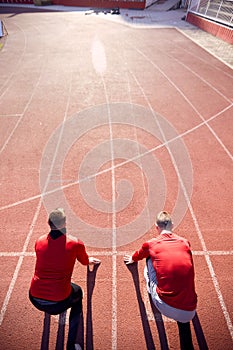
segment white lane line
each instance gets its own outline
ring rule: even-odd
[[[26,257],[33,257],[37,255],[33,252],[0,252],[0,257],[17,257],[21,256]]]
[[[121,167],[129,163],[137,160],[161,148],[166,146],[171,143],[195,131],[199,128],[218,117],[221,117],[223,113],[232,107],[233,105],[230,105],[225,108],[208,119],[202,122],[194,127],[189,129],[173,138],[143,153],[139,154],[139,155],[118,163],[118,164],[114,165],[114,169]],[[88,181],[91,179],[108,172],[112,170],[112,166],[108,168],[103,170],[84,178],[71,182],[68,184],[55,188],[52,190],[44,192],[43,196],[49,195],[81,183],[81,182]],[[0,206],[0,211],[11,208],[15,206],[23,204],[40,198],[42,194],[37,194],[37,195],[29,197],[19,201],[13,202],[15,203],[10,203],[1,207]]]
[[[27,110],[32,100],[40,82],[41,78],[41,73],[37,81],[37,82],[34,86],[32,90],[32,91],[31,95],[26,104],[22,113],[16,123],[14,127],[0,150],[0,154],[4,151],[8,144],[10,140],[13,135],[24,117],[25,113]],[[42,68],[41,66],[41,70],[42,72]]]
[[[21,115],[21,116],[17,121],[14,127],[11,131],[4,143],[0,150],[0,154],[4,151],[8,144],[15,131],[23,118],[23,115]]]
[[[206,245],[195,214],[188,195],[187,191],[178,167],[176,163],[175,159],[169,145],[167,145],[167,149],[169,153],[171,160],[175,170],[186,201],[189,210],[191,214],[198,237],[204,252],[208,252],[207,251]],[[211,262],[210,257],[207,253],[204,256],[214,285],[223,314],[225,318],[228,329],[233,340],[233,325],[230,318],[223,296],[221,292],[219,284]],[[156,115],[150,103],[150,102],[145,93],[144,90],[137,79],[133,73],[132,74],[142,93],[154,117],[159,129],[163,139],[166,143],[166,138],[162,128],[161,127]],[[184,97],[188,101],[185,95],[180,91],[178,87],[176,87],[175,83],[171,81],[169,77],[163,72],[163,74],[171,83]],[[152,63],[154,65],[152,66],[157,67],[157,66]],[[141,54],[146,57],[143,53]],[[158,66],[158,68],[162,72]],[[136,51],[140,52],[139,50]]]
[[[147,61],[165,77],[169,82],[180,94],[184,99],[190,106],[192,108],[202,121],[205,121],[204,117],[202,115],[198,110],[183,92],[167,75],[164,71],[139,49],[135,49],[138,53],[142,55]],[[222,141],[217,135],[210,125],[207,122],[206,125],[210,131],[214,136],[223,149],[229,157],[232,161],[233,160],[233,156],[229,150],[227,148]],[[231,104],[231,108],[233,105],[233,104]],[[152,110],[153,112],[153,108],[151,108]]]
[[[96,35],[92,47],[92,59],[93,65],[97,73],[100,77],[104,88],[106,103],[108,111],[109,136],[110,140],[111,167],[106,171],[111,171],[112,193],[112,249],[111,253],[112,259],[112,350],[117,350],[117,265],[116,258],[117,260],[116,241],[116,195],[115,191],[116,187],[115,182],[115,171],[114,158],[113,135],[111,113],[109,106],[109,102],[106,84],[103,76],[107,68],[107,64],[104,46]],[[92,176],[96,177],[97,173]]]
[[[22,255],[20,255],[17,264],[12,278],[6,295],[3,304],[0,315],[0,327],[2,323],[12,294],[12,293],[19,274],[20,269],[22,265],[24,257],[24,253],[25,254],[31,238],[35,224],[36,224],[42,204],[43,199],[43,195],[40,199],[38,204],[28,233],[26,237],[22,251]],[[63,120],[62,128],[61,128],[58,141],[53,157],[52,163],[48,172],[48,174],[42,194],[46,189],[48,185],[56,158],[57,154],[60,144],[64,127],[64,123],[67,117],[67,114],[70,101],[70,95],[72,82],[72,78],[70,78],[69,96],[68,97],[66,108]],[[32,98],[32,95],[31,97],[27,105],[28,105]]]
[[[229,103],[231,104],[232,103],[231,99],[228,98],[221,92],[205,79],[198,74],[185,64],[179,60],[175,58],[172,56],[170,56],[172,59],[176,61],[176,62],[184,67],[200,80],[210,87],[213,90]]]
[[[206,255],[217,256],[222,256],[233,255],[233,250],[229,250],[217,251],[207,250],[209,251],[192,251],[192,254],[196,256],[202,256]],[[12,257],[19,256],[30,257],[34,257],[36,256],[35,252],[0,252],[0,257]],[[89,255],[102,256],[112,256],[112,251],[108,251],[104,250],[105,251],[88,251]],[[133,252],[129,251],[117,251],[116,254],[118,256],[122,256],[129,255]]]

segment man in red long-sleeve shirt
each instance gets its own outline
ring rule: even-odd
[[[29,297],[34,306],[38,309],[52,314],[59,314],[71,307],[69,322],[69,329],[67,345],[67,350],[74,350],[77,330],[82,310],[82,299],[83,295],[81,287],[71,282],[74,265],[77,259],[82,265],[95,264],[99,264],[100,260],[88,256],[83,242],[79,240],[77,241],[69,239],[66,235],[66,216],[63,208],[57,208],[50,213],[48,223],[51,229],[50,233],[39,237],[35,244],[36,258],[36,263],[34,275],[31,281],[29,293]]]
[[[195,316],[197,301],[197,296],[195,291],[194,276],[194,269],[192,255],[190,248],[190,243],[185,239],[172,232],[173,223],[170,216],[167,212],[163,211],[157,215],[156,222],[156,227],[160,236],[144,243],[140,249],[134,252],[132,256],[126,255],[124,258],[126,264],[134,263],[145,258],[147,259],[147,265],[145,269],[145,277],[147,281],[148,291],[151,295],[153,301],[158,310],[164,315],[177,321],[180,333],[187,334],[181,337],[181,349],[193,349],[190,328],[190,321]]]

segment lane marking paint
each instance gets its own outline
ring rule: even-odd
[[[209,251],[192,251],[192,254],[196,256],[202,256],[206,255],[215,256],[222,256],[233,255],[233,250],[229,250],[217,251],[207,250]],[[34,257],[36,256],[35,252],[0,252],[0,257],[12,257],[19,256],[30,257]],[[88,251],[89,255],[102,256],[112,256],[112,251],[108,251],[104,250],[105,251]],[[117,251],[115,255],[120,256],[130,255],[132,251]],[[76,237],[73,238],[76,239]]]
[[[202,115],[198,110],[183,92],[167,75],[162,69],[140,50],[139,49],[135,49],[138,53],[142,55],[147,61],[165,77],[169,82],[180,94],[184,99],[190,106],[192,108],[202,121],[205,121],[204,117]],[[233,160],[233,156],[217,135],[210,125],[207,122],[206,125],[210,131],[214,136],[223,149],[230,158],[232,160]],[[149,104],[149,102],[147,98],[145,95],[145,97]],[[233,105],[233,104],[231,104],[231,108]],[[154,110],[151,107],[152,111]]]
[[[142,153],[137,156],[118,163],[117,165],[114,165],[114,169],[119,168],[129,163],[139,159],[161,148],[166,146],[179,139],[195,131],[204,125],[208,124],[208,122],[222,116],[224,112],[231,108],[233,104],[228,106],[211,117],[192,128],[182,133],[178,136],[171,139],[151,149],[146,152]],[[42,194],[38,194],[6,205],[0,207],[0,211],[12,208],[13,207],[19,205],[38,199],[42,196],[46,196],[65,189],[75,185],[79,184],[83,181],[88,181],[91,179],[108,172],[112,171],[113,167],[108,167],[110,168],[105,169],[87,177],[80,180],[72,181],[68,184],[52,189],[54,190],[46,191]],[[66,180],[66,182],[68,181],[70,180]]]
[[[107,92],[107,88],[105,82],[103,74],[105,73],[107,65],[105,51],[104,47],[100,40],[96,36],[92,48],[92,61],[97,74],[99,74],[104,88],[105,95],[108,112],[108,119],[109,129],[110,143],[111,165],[110,169],[107,170],[111,172],[112,204],[112,253],[111,251],[112,259],[112,350],[117,350],[117,264],[116,260],[117,256],[116,245],[116,193],[115,174],[114,157],[113,134],[112,125],[111,114],[109,106],[109,100]],[[96,177],[96,174],[93,176]]]

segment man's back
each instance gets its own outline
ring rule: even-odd
[[[169,305],[176,308],[186,310],[195,310],[197,299],[195,291],[194,280],[194,272],[193,261],[189,243],[187,240],[171,232],[169,233],[163,233],[158,237],[149,241],[149,253],[156,272],[157,282],[157,293],[162,300]]]
[[[73,270],[76,259],[84,265],[87,265],[89,261],[84,244],[80,241],[77,242],[73,240],[68,239],[66,235],[62,234],[55,238],[50,234],[42,236],[38,239],[35,245],[36,255],[36,260],[35,273],[32,279],[31,284],[30,292],[32,296],[46,300],[57,301],[63,300],[69,296],[71,292],[71,287],[70,283]]]

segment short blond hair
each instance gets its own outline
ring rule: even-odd
[[[171,217],[169,213],[165,211],[162,211],[158,213],[156,219],[156,223],[159,228],[164,229],[171,229],[172,227],[172,221]]]
[[[66,221],[66,216],[65,212],[63,208],[57,208],[53,210],[49,215],[48,223],[52,230],[53,229],[60,229],[65,227]]]

